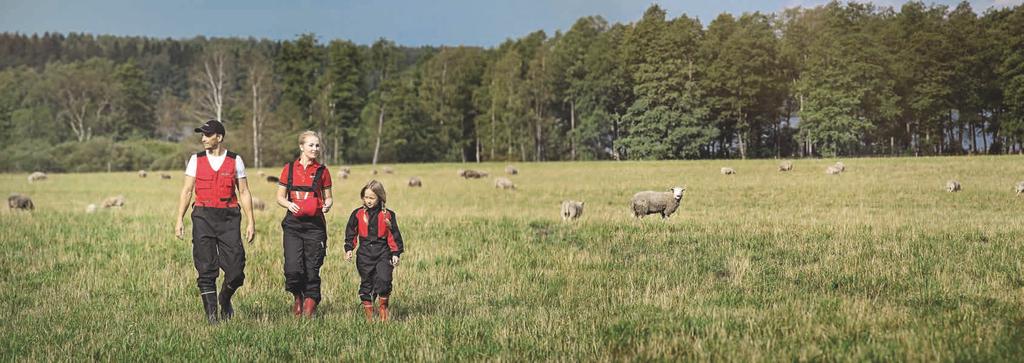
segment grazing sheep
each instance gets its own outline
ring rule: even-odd
[[[37,171],[30,174],[27,179],[29,183],[33,183],[31,182],[46,180],[47,178],[47,174],[40,172]]]
[[[382,169],[383,173],[388,174],[394,174],[394,172],[393,168],[389,167],[383,167]]]
[[[575,201],[571,200],[562,201],[561,214],[563,221],[574,220],[579,218],[583,215],[584,202]]]
[[[264,171],[260,170],[257,173],[258,176],[261,177],[265,177],[266,175]]]
[[[344,168],[337,173],[338,177],[342,179],[346,179],[349,177],[350,173],[347,169],[349,168]]]
[[[685,185],[681,187],[677,186],[669,189],[669,192],[644,191],[636,193],[631,200],[631,208],[636,218],[642,218],[650,214],[661,214],[663,218],[667,218],[673,214],[678,208],[686,188]]]
[[[408,184],[409,187],[422,187],[422,182],[420,178],[415,176],[414,176],[409,179]]]
[[[722,167],[721,170],[721,174],[726,175],[734,175],[737,173],[736,172],[733,168],[729,167]]]
[[[345,166],[347,167],[343,167],[339,170],[347,174],[350,174],[351,172],[351,167],[349,167]]]
[[[503,177],[500,177],[495,179],[495,186],[496,188],[505,189],[516,189],[516,188],[512,181],[508,179]]]
[[[258,198],[254,197],[252,197],[252,208],[255,210],[265,210],[266,206],[265,202]]]
[[[12,193],[8,199],[8,203],[9,209],[16,210],[25,210],[29,211],[34,210],[34,205],[31,199],[27,196],[21,195],[22,194]]]
[[[267,182],[272,183],[279,183],[280,181],[278,177],[274,176],[267,176],[266,179]]]
[[[1024,181],[1020,181],[1016,186],[1016,195],[1019,196],[1022,194],[1024,194]]]
[[[946,184],[946,191],[949,192],[957,192],[961,191],[961,185],[958,181],[954,180],[948,180]]]
[[[840,174],[842,170],[837,167],[833,165],[834,166],[828,166],[826,169],[826,174],[832,175],[836,175]]]
[[[88,213],[95,213],[97,210],[97,205],[95,204],[90,204],[86,206],[85,212]]]
[[[784,161],[779,164],[778,169],[779,172],[783,172],[792,171],[793,167],[793,166],[792,162],[788,161]]]
[[[477,179],[489,176],[487,172],[472,170],[464,170],[460,169],[460,171],[459,175],[467,179]]]
[[[148,175],[148,173],[144,170],[139,170],[138,173],[138,177],[142,178],[146,178]]]
[[[104,200],[100,205],[104,208],[119,207],[123,207],[125,204],[125,197],[122,195],[116,195],[118,196],[109,197]]]
[[[839,171],[840,172],[845,172],[845,166],[841,161],[834,163],[834,167],[836,167]]]
[[[505,171],[507,174],[512,175],[516,175],[518,174],[518,170],[514,167],[510,165],[508,166],[506,166]]]
[[[168,180],[172,178],[171,175],[165,173],[161,173],[160,177],[162,178],[160,179]]]

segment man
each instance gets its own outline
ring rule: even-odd
[[[193,248],[193,261],[198,274],[197,283],[209,324],[217,323],[218,301],[221,309],[220,318],[226,320],[233,317],[232,296],[244,281],[245,251],[241,240],[239,204],[247,219],[246,241],[252,243],[255,233],[251,197],[241,157],[221,147],[225,136],[225,130],[221,122],[212,119],[194,130],[202,135],[203,151],[191,156],[186,168],[184,185],[180,195],[175,231],[176,238],[182,239],[184,235],[183,219],[194,191],[196,196],[192,214]],[[216,288],[216,280],[219,273],[219,268],[225,272],[219,297]],[[237,187],[238,197],[234,194]]]

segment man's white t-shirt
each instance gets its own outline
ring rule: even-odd
[[[209,161],[212,168],[215,171],[219,170],[225,159],[227,154],[226,149],[223,154],[219,156],[214,156],[209,153],[209,151],[206,151],[206,156]],[[188,176],[195,177],[197,168],[197,156],[193,153],[192,155],[187,163],[185,174]],[[236,179],[246,178],[244,162],[239,154],[235,159]]]

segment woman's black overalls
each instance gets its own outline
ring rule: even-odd
[[[313,299],[318,305],[321,300],[321,284],[320,271],[326,254],[327,234],[325,219],[322,211],[311,217],[297,217],[287,211],[282,224],[283,237],[285,289],[294,295]],[[287,166],[288,170],[285,187],[288,201],[292,201],[292,191],[313,193],[315,198],[322,198],[321,178],[326,169],[323,165],[319,166],[310,186],[299,186],[293,185],[293,175],[294,161]]]

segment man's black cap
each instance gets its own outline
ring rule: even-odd
[[[194,129],[195,132],[200,133],[208,133],[226,135],[225,129],[222,123],[216,120],[209,120],[201,126]]]

